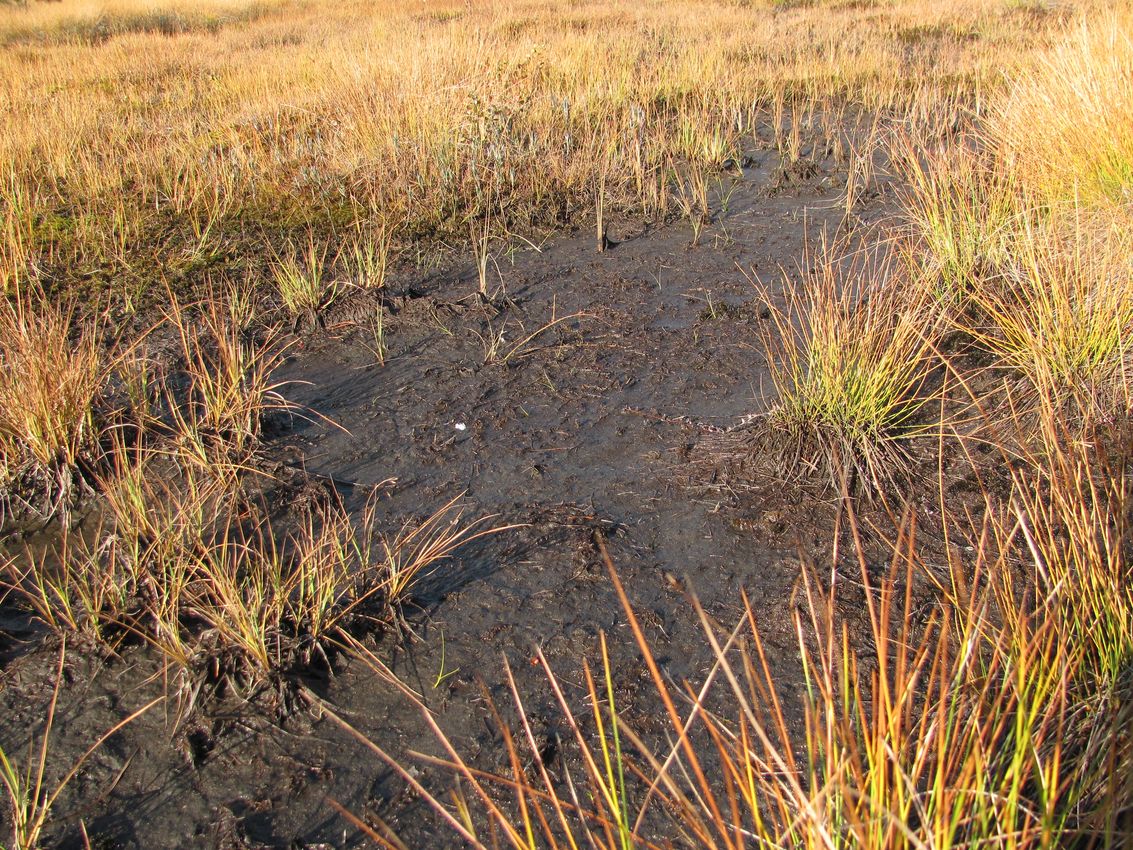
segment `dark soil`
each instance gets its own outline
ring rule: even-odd
[[[831,161],[783,172],[770,152],[753,159],[728,206],[691,247],[688,225],[611,221],[607,251],[597,252],[593,232],[554,236],[535,249],[522,243],[490,269],[495,298],[482,302],[471,262],[395,280],[386,298],[348,298],[327,313],[324,326],[299,336],[281,373],[287,397],[319,415],[273,422],[266,455],[282,480],[336,491],[351,509],[361,509],[374,487],[391,478],[380,506],[390,528],[426,515],[463,492],[469,517],[523,526],[471,544],[418,584],[405,629],[373,638],[373,650],[425,703],[464,753],[481,768],[503,770],[507,761],[477,682],[506,705],[503,662],[511,664],[535,726],[551,737],[559,722],[532,650],[539,646],[581,706],[581,659],[596,660],[600,632],[609,637],[622,714],[647,739],[663,740],[659,708],[594,540],[602,534],[662,666],[674,680],[702,681],[711,658],[685,591],[694,590],[712,619],[729,626],[739,618],[741,586],[753,601],[788,712],[797,719],[800,678],[791,620],[802,555],[827,562],[837,498],[817,488],[785,488],[771,477],[742,494],[715,485],[693,459],[704,436],[765,408],[768,379],[760,342],[761,302],[745,271],[776,291],[804,255],[805,243],[840,227],[842,171]],[[327,802],[328,796],[362,817],[379,816],[413,849],[461,845],[398,776],[311,706],[282,712],[272,693],[204,697],[178,726],[174,703],[152,710],[100,748],[61,799],[51,837],[60,846],[81,846],[80,819],[96,848],[301,848],[370,846]],[[109,726],[164,690],[161,662],[141,647],[106,660],[70,646],[51,762],[60,772]],[[58,650],[8,602],[0,606],[0,744],[20,755],[42,725]],[[304,682],[392,755],[439,749],[414,705],[359,662],[339,659],[335,673]],[[858,211],[863,229],[894,210],[885,181]],[[279,485],[273,497],[282,511],[295,507],[305,488]],[[389,349],[381,366],[372,351],[378,310]],[[450,782],[443,772],[420,765],[427,784],[441,793]],[[565,315],[571,316],[521,344],[532,332]]]

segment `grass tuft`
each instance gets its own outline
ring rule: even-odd
[[[96,408],[108,381],[113,357],[106,354],[102,327],[97,320],[81,322],[73,304],[57,304],[26,296],[0,302],[0,453],[8,467],[30,466],[34,471],[55,480],[60,497],[70,491],[78,463],[93,450],[97,440]]]
[[[364,290],[380,290],[385,286],[391,263],[394,259],[394,240],[397,228],[385,221],[367,228],[360,228],[340,257],[349,278],[354,285]]]
[[[1007,255],[1009,237],[1016,219],[1018,203],[1009,179],[1002,175],[997,162],[977,153],[965,141],[935,152],[926,153],[906,136],[895,143],[893,154],[908,185],[901,195],[902,206],[926,255],[926,273],[942,306],[956,308],[967,307],[969,295],[995,274]]]
[[[270,411],[290,411],[295,408],[279,394],[281,386],[272,380],[272,374],[283,358],[287,347],[277,344],[277,336],[269,330],[262,339],[256,340],[240,323],[242,307],[213,298],[191,313],[172,297],[165,319],[177,331],[188,387],[182,392],[167,391],[167,407],[171,412],[176,430],[185,438],[201,447],[202,452],[207,455],[207,444],[218,444],[238,456],[246,456],[258,439],[263,419]]]
[[[314,237],[310,236],[304,249],[298,249],[292,246],[288,252],[282,255],[277,254],[271,266],[274,283],[283,306],[295,319],[303,316],[314,317],[334,299],[338,287],[325,281],[327,246],[321,252],[316,245]]]
[[[118,466],[99,477],[106,508],[105,522],[82,539],[64,538],[56,548],[38,557],[10,558],[2,565],[3,582],[40,620],[66,638],[75,634],[115,652],[128,634],[151,645],[178,671],[187,693],[202,679],[240,687],[271,682],[282,685],[288,671],[329,664],[331,655],[352,631],[365,631],[381,624],[401,626],[414,583],[469,542],[511,527],[490,525],[490,517],[464,522],[465,508],[457,497],[423,520],[386,535],[379,527],[376,501],[371,502],[356,525],[342,504],[333,502],[314,510],[290,532],[274,528],[242,492],[243,467],[200,458],[193,448],[183,452],[121,447],[114,454]]]
[[[990,135],[1008,169],[1015,173],[1032,194],[1048,203],[1112,201],[1129,202],[1133,188],[1133,28],[1129,14],[1111,11],[1091,18],[1083,17],[1072,37],[1065,40],[1015,78],[1012,88],[996,105],[989,126]]]
[[[910,282],[895,255],[873,256],[858,254],[845,261],[829,246],[822,246],[797,286],[789,286],[782,305],[764,289],[763,295],[770,320],[762,330],[775,397],[770,423],[788,439],[784,454],[787,474],[821,473],[836,482],[844,471],[870,489],[898,478],[904,452],[902,441],[921,430],[916,418],[929,397],[923,392],[932,363],[939,322],[922,288]]]
[[[1070,215],[1049,217],[1047,221],[1022,223],[1012,242],[1010,259],[996,283],[973,294],[973,301],[983,314],[986,326],[968,327],[971,333],[1010,368],[1024,376],[1041,403],[1051,403],[1087,422],[1104,421],[1129,410],[1133,360],[1133,245],[1128,218],[1094,214],[1080,208]]]

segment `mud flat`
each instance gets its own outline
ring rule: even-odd
[[[660,734],[647,681],[595,541],[603,538],[670,677],[701,680],[711,660],[685,592],[691,588],[719,623],[735,622],[740,586],[759,608],[776,669],[787,692],[799,678],[791,630],[792,591],[799,574],[798,547],[824,549],[835,500],[804,497],[797,489],[755,498],[717,487],[691,459],[701,439],[741,424],[765,405],[767,374],[757,326],[767,318],[754,278],[774,292],[797,265],[807,242],[844,224],[837,196],[840,168],[826,160],[798,176],[783,173],[773,152],[749,158],[729,202],[693,247],[685,224],[611,220],[606,250],[598,253],[592,233],[560,234],[514,247],[493,269],[498,293],[490,303],[476,296],[475,269],[460,259],[426,273],[400,275],[382,299],[348,298],[294,338],[276,375],[285,396],[310,414],[273,417],[262,460],[273,510],[298,515],[309,504],[335,497],[357,514],[377,490],[382,521],[395,528],[462,494],[468,514],[520,526],[469,545],[418,582],[402,626],[371,636],[368,645],[487,770],[507,767],[483,696],[505,697],[502,661],[508,660],[548,741],[561,732],[534,656],[535,647],[576,687],[580,659],[595,657],[600,633],[608,634],[621,710],[641,734]],[[62,843],[79,841],[79,817],[96,847],[360,847],[358,831],[326,804],[329,796],[357,814],[375,814],[411,846],[462,846],[398,777],[309,704],[285,708],[269,693],[225,693],[222,689],[175,724],[173,704],[143,715],[98,751],[63,797],[75,817],[55,828]],[[70,647],[52,750],[55,758],[76,757],[128,708],[163,693],[163,667],[156,653],[135,644],[113,658]],[[331,671],[303,682],[390,753],[436,750],[430,732],[409,700],[358,662],[338,658]],[[4,745],[19,750],[42,721],[57,657],[55,641],[43,646],[35,626],[7,602],[4,613]],[[892,209],[885,181],[859,210],[853,226],[866,228]],[[381,321],[385,362],[375,358],[375,322]],[[429,772],[439,791],[446,777]]]

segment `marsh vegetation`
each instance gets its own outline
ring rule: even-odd
[[[3,847],[151,847],[882,848],[1125,847],[1133,827],[1133,620],[1128,501],[1133,321],[1133,22],[1123,3],[681,0],[330,3],[323,0],[31,0],[0,5],[0,448],[0,768]]]

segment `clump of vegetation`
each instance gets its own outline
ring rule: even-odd
[[[340,256],[352,284],[359,288],[367,290],[380,290],[385,286],[395,250],[394,243],[396,229],[391,223],[383,221],[373,225],[360,227],[358,231]]]
[[[59,500],[68,496],[81,477],[76,477],[81,464],[89,460],[96,450],[99,433],[96,409],[108,382],[115,357],[107,351],[98,317],[87,320],[79,317],[75,304],[49,302],[44,296],[20,296],[0,301],[0,455],[11,474],[46,478]]]
[[[987,130],[1006,168],[1025,182],[1038,199],[1046,203],[1087,202],[1128,202],[1133,184],[1133,48],[1129,18],[1113,11],[1079,22],[1075,35],[1061,43],[1015,79],[1008,96],[999,102]]]
[[[974,292],[972,298],[986,322],[969,331],[1007,366],[1024,376],[1038,402],[1060,406],[1064,413],[1095,423],[1129,411],[1133,359],[1133,245],[1127,216],[1100,215],[1083,209],[1037,222],[1023,221],[1012,240],[1010,256],[995,282]]]
[[[306,246],[301,250],[293,247],[285,255],[277,256],[271,267],[274,283],[283,306],[296,319],[305,316],[313,319],[321,309],[329,305],[337,291],[337,286],[326,281],[326,259],[328,247],[319,250],[313,236],[309,236]]]
[[[893,144],[893,153],[909,186],[902,194],[903,205],[925,259],[925,274],[943,307],[960,308],[967,307],[969,295],[997,273],[1009,250],[1008,244],[1019,214],[1016,192],[996,161],[972,149],[978,142],[962,141],[935,152],[905,136]]]
[[[175,391],[165,390],[165,405],[176,434],[196,445],[202,454],[207,454],[210,446],[222,448],[237,457],[246,457],[258,439],[264,417],[274,411],[292,412],[295,408],[280,393],[281,386],[272,378],[286,351],[286,346],[277,343],[277,335],[270,328],[257,340],[243,326],[236,300],[211,299],[191,312],[173,297],[165,315],[166,321],[176,331],[180,346],[180,365],[187,379],[187,386]]]
[[[215,298],[201,309],[189,311],[173,297],[159,327],[172,332],[180,343],[180,373],[156,367],[144,353],[145,335],[129,347],[112,343],[98,314],[82,319],[72,302],[56,303],[41,295],[0,301],[0,463],[8,496],[39,487],[54,495],[53,505],[67,504],[80,486],[87,490],[98,484],[102,472],[118,463],[115,454],[132,443],[151,445],[169,439],[181,449],[191,444],[202,459],[219,453],[247,458],[258,437],[263,417],[272,410],[292,410],[270,378],[283,353],[270,332],[260,341],[253,340],[241,325],[232,302]],[[122,430],[127,424],[131,434],[127,440]]]
[[[247,491],[264,416],[272,410],[293,411],[272,376],[284,353],[270,330],[258,333],[245,327],[247,303],[234,297],[188,307],[172,296],[158,326],[173,344],[174,366],[156,369],[139,349],[111,360],[98,325],[79,324],[71,308],[16,300],[1,303],[0,437],[5,464],[24,464],[66,483],[80,465],[98,509],[93,526],[79,532],[64,525],[55,546],[4,557],[0,569],[6,597],[21,601],[42,622],[61,635],[116,653],[126,639],[150,643],[179,671],[189,694],[203,678],[236,684],[280,682],[289,669],[327,662],[345,631],[362,623],[397,625],[415,579],[469,541],[494,531],[484,519],[465,524],[460,500],[452,500],[426,519],[388,535],[379,529],[375,502],[356,526],[341,503],[326,503],[287,533],[273,527]],[[100,405],[115,412],[103,421]]]
[[[114,652],[128,635],[151,643],[194,687],[201,677],[237,685],[282,682],[282,673],[327,662],[349,628],[401,623],[401,609],[415,580],[464,544],[502,529],[486,525],[490,518],[464,523],[465,508],[454,499],[429,517],[392,535],[378,528],[376,504],[372,504],[356,527],[341,504],[330,503],[310,513],[296,530],[283,534],[272,528],[241,495],[241,466],[201,460],[194,452],[123,452],[121,465],[100,482],[109,515],[103,527],[84,539],[64,538],[52,553],[33,560],[10,558],[4,565],[5,583],[46,624],[64,636],[76,634]]]
[[[917,415],[930,397],[924,392],[940,323],[921,285],[907,278],[905,269],[894,258],[861,254],[846,262],[832,245],[824,245],[812,259],[797,286],[789,286],[782,305],[766,290],[763,296],[769,320],[762,333],[769,355],[769,371],[776,394],[770,418],[771,426],[786,437],[784,456],[788,474],[819,472],[836,482],[845,471],[869,489],[893,481],[900,469],[904,452],[902,443],[918,430]]]

